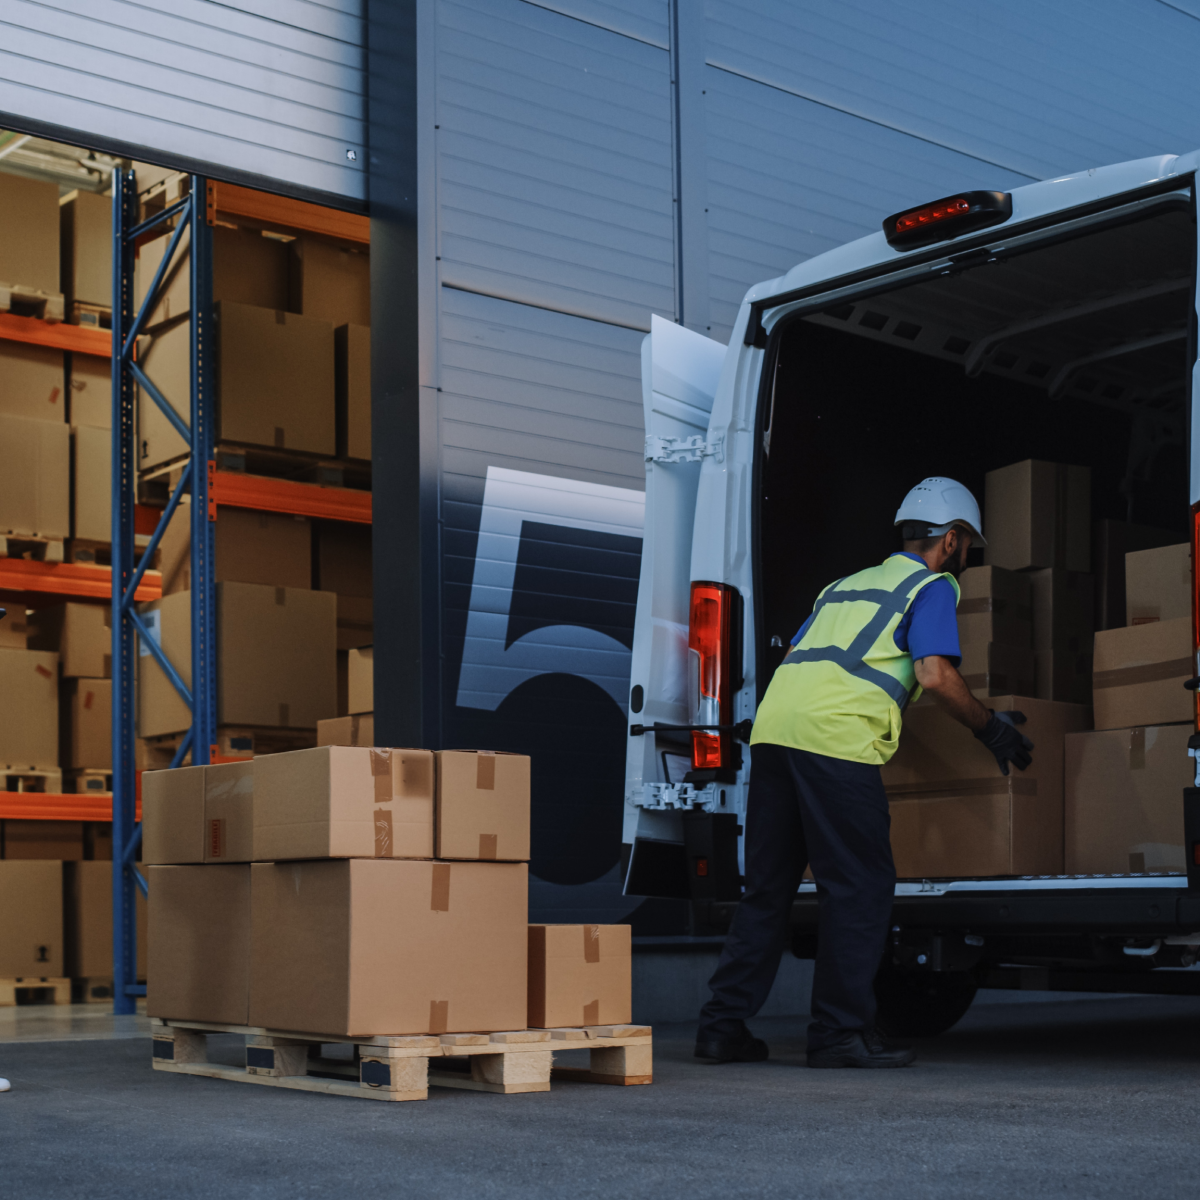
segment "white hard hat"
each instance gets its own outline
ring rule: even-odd
[[[940,477],[931,477],[925,479],[907,493],[896,514],[894,524],[899,525],[904,522],[919,522],[927,528],[927,533],[921,536],[936,536],[947,531],[956,524],[965,525],[972,533],[979,546],[986,546],[979,507],[973,495],[965,486],[951,479]]]

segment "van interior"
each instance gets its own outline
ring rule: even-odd
[[[1163,544],[1189,539],[1187,415],[1195,347],[1195,221],[1190,194],[1175,192],[1114,211],[1104,221],[1081,230],[1047,230],[1045,240],[1018,253],[979,254],[935,278],[790,318],[775,331],[759,407],[758,569],[759,695],[824,585],[884,558],[901,546],[892,515],[908,489],[926,476],[946,475],[968,485],[983,506],[986,472],[1030,458],[1090,467],[1093,516],[1159,528]],[[970,564],[984,562],[982,551],[973,549]]]

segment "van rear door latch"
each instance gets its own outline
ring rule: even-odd
[[[645,459],[650,462],[665,463],[698,462],[707,457],[713,457],[719,462],[723,461],[723,435],[708,441],[699,435],[686,438],[668,437],[652,434],[645,437]]]

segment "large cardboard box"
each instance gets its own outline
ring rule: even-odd
[[[247,1025],[251,932],[250,864],[218,864],[197,866],[149,866],[147,880],[152,901],[149,907],[148,937],[147,1014],[155,1017]],[[309,976],[303,990],[323,992],[317,976]]]
[[[1114,874],[1186,871],[1182,792],[1194,783],[1195,760],[1188,756],[1189,724],[1119,729],[1071,734],[1065,740],[1065,867],[1067,874]]]
[[[319,720],[336,715],[336,599],[332,594],[310,590],[227,582],[217,584],[218,676],[218,724],[314,729]],[[149,737],[187,730],[191,714],[146,646],[139,647],[139,735]],[[191,677],[190,592],[179,592],[140,607],[165,653],[189,687]]]
[[[74,484],[72,500],[72,536],[82,539],[109,542],[112,535],[112,515],[111,430],[89,426],[79,426],[72,430],[74,454]]]
[[[631,927],[627,925],[529,925],[528,1023],[531,1028],[546,1028],[619,1024],[631,1022]]]
[[[316,575],[320,589],[338,593],[338,650],[348,650],[372,644],[373,638],[372,570],[372,531],[369,525],[340,522],[320,522],[317,528],[316,551]]]
[[[60,695],[62,723],[62,765],[69,768],[112,769],[112,683],[107,679],[70,678],[64,680]]]
[[[83,859],[85,850],[85,837],[83,821],[10,819],[4,822],[4,858],[15,860],[43,860],[76,861]]]
[[[1091,703],[1091,681],[1094,620],[1094,579],[1090,574],[1068,571],[1058,568],[1045,568],[1029,574],[1032,588],[1034,649],[1037,657],[1038,671],[1036,695],[1041,698],[1086,704]]]
[[[149,336],[138,338],[138,364],[187,427],[190,423],[190,328],[185,319],[161,325]],[[183,457],[189,452],[189,446],[147,392],[139,386],[137,390],[137,462],[140,469],[146,470]]]
[[[959,581],[961,595],[957,610],[960,640],[961,644],[984,645],[994,642],[1020,648],[1029,648],[1032,644],[1032,606],[1029,576],[997,567],[984,566],[969,568],[961,573]]]
[[[63,869],[60,861],[11,861],[0,861],[0,911],[5,915],[0,924],[0,977],[63,977]]]
[[[349,650],[348,655],[348,690],[347,695],[348,711],[351,716],[372,713],[374,709],[373,696],[373,646],[368,646]]]
[[[1181,539],[1182,533],[1102,518],[1094,523],[1093,542],[1093,571],[1096,581],[1096,630],[1103,630],[1126,625],[1126,557],[1129,552],[1177,544]]]
[[[54,651],[60,656],[62,677],[111,678],[111,652],[112,646],[111,607],[107,605],[67,602],[36,611],[30,622],[28,645],[31,650]]]
[[[75,426],[85,425],[111,430],[112,393],[111,388],[111,359],[74,352],[70,360],[69,383],[70,423]]]
[[[341,1035],[411,1035],[522,1029],[527,1017],[527,935],[528,875],[525,863],[454,863],[354,859],[337,861],[261,864],[251,866],[253,929],[249,1024]]]
[[[0,282],[32,288],[54,295],[60,293],[59,192],[57,183],[34,180],[0,171],[0,207],[7,235],[0,239]]]
[[[15,649],[0,649],[0,768],[7,767],[16,770],[57,770],[59,765],[58,656],[51,652]]]
[[[217,306],[217,382],[221,439],[329,455],[336,453],[336,440],[333,324],[281,311],[222,301]]]
[[[65,864],[65,971],[70,978],[111,977],[113,973],[112,911],[113,902],[112,863],[108,861],[82,861]],[[138,890],[135,903],[137,978],[146,978],[147,948],[147,903]]]
[[[302,235],[290,244],[292,256],[290,309],[337,326],[347,323],[370,327],[370,272],[369,253],[365,247],[353,247],[328,241],[316,235]]]
[[[250,862],[253,856],[255,778],[255,759],[209,765],[204,768],[204,859],[205,863]]]
[[[989,643],[965,642],[961,646],[962,655],[959,670],[971,691],[985,695],[1031,694],[1036,688],[1036,661],[1033,649],[994,642]]]
[[[1093,704],[1096,729],[1118,729],[1146,725],[1194,721],[1195,695],[1182,685],[1196,674],[1191,617],[1187,617],[1097,632],[1094,645]]]
[[[434,755],[426,750],[325,746],[259,757],[255,761],[254,856],[255,861],[327,858],[432,858],[434,853]]]
[[[439,859],[465,859],[527,861],[530,855],[530,757],[502,752],[454,750],[437,752],[437,821],[436,854]]]
[[[371,459],[371,409],[370,330],[368,326],[348,324],[339,326],[335,331],[335,363],[339,456],[367,460]]]
[[[112,266],[112,199],[107,195],[76,190],[60,199],[60,215],[61,289],[68,304],[76,301],[109,308],[112,303],[113,275]]]
[[[66,413],[64,356],[61,350],[13,341],[0,341],[0,413],[9,415],[48,421],[64,421]]]
[[[56,539],[69,536],[69,515],[70,447],[68,426],[61,420],[44,420],[0,414],[0,535],[33,536]]]
[[[203,863],[206,859],[205,818],[205,766],[198,765],[164,770],[145,771],[142,777],[142,862],[148,865]]]
[[[274,310],[283,310],[289,308],[289,255],[287,243],[252,228],[231,228],[225,225],[214,226],[213,249],[213,302],[227,301]]]
[[[1131,626],[1192,616],[1193,579],[1191,547],[1187,542],[1166,547],[1130,552],[1126,556],[1126,624]]]
[[[30,630],[30,624],[27,612],[23,605],[9,602],[0,619],[0,648],[9,648],[24,649],[28,648],[28,638]]]
[[[1028,570],[1054,566],[1081,573],[1090,570],[1091,510],[1090,468],[1031,460],[1027,460],[987,473],[985,480],[985,530],[988,538],[987,563],[1011,570]]]
[[[317,740],[318,746],[370,747],[374,745],[374,735],[373,714],[368,713],[329,719],[318,722],[317,731]]]
[[[1008,777],[1001,774],[993,755],[965,728],[934,704],[923,701],[908,708],[897,754],[881,769],[892,819],[892,846],[898,875],[903,878],[970,877],[1061,873],[1063,868],[1063,735],[1087,728],[1087,711],[1083,706],[1012,696],[988,698],[986,705],[996,711],[1021,711],[1027,718],[1022,730],[1034,744],[1032,765],[1024,772],[1011,768]]]

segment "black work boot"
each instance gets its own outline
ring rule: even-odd
[[[758,1062],[766,1060],[770,1054],[765,1041],[754,1037],[743,1023],[738,1032],[730,1035],[699,1034],[695,1046],[695,1057],[719,1063],[730,1062]]]
[[[894,1047],[884,1042],[877,1034],[869,1031],[865,1037],[862,1033],[852,1032],[830,1045],[807,1051],[807,1066],[817,1068],[831,1068],[852,1067],[874,1069],[903,1067],[915,1062],[915,1051],[910,1048]]]

